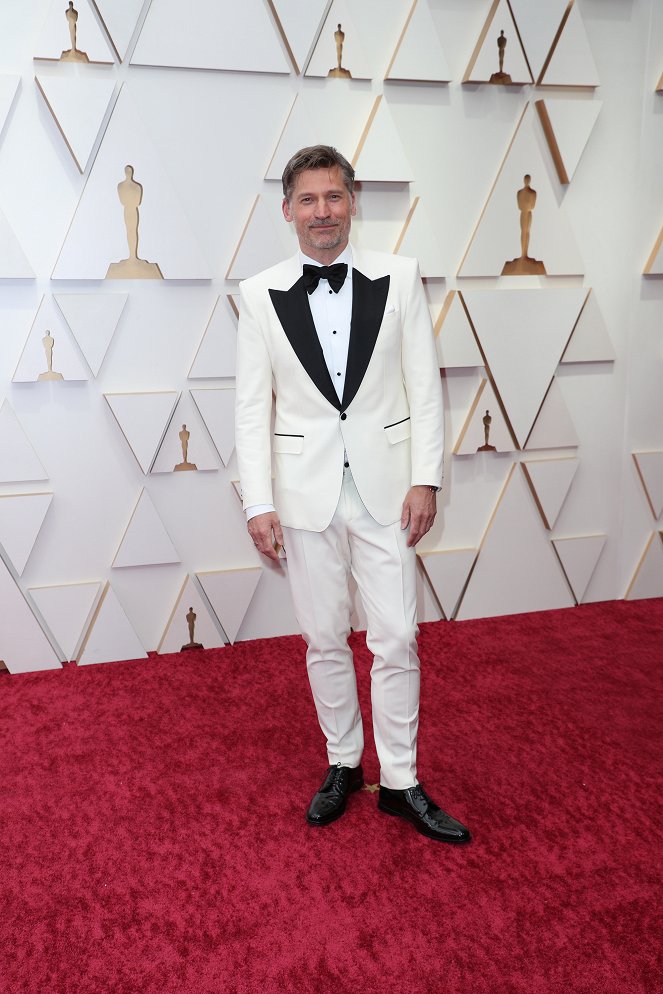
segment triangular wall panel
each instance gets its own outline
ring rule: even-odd
[[[80,173],[85,172],[108,110],[115,87],[115,81],[106,79],[36,75],[35,80],[38,88],[57,125]]]
[[[78,648],[89,625],[101,591],[101,581],[31,588],[28,593],[62,652],[63,658],[70,661],[76,658]]]
[[[444,276],[448,272],[448,267],[443,257],[443,253],[426,209],[422,203],[420,197],[415,197],[393,253],[408,257],[413,257],[418,260],[420,272],[423,278],[435,278]]]
[[[196,617],[194,621],[194,641],[200,644],[206,649],[223,647],[225,641],[207,601],[200,592],[198,585],[190,575],[184,581],[157,649],[158,654],[179,652],[184,645],[190,642],[187,616],[192,609]]]
[[[306,68],[305,76],[327,77],[329,72],[337,68],[338,63],[336,37],[339,24],[344,35],[341,54],[342,66],[354,79],[371,79],[372,70],[361,43],[361,40],[351,16],[351,3],[346,0],[334,0],[322,27],[314,50]],[[330,85],[336,84],[338,80],[330,80]]]
[[[586,289],[573,287],[553,290],[517,290],[463,291],[462,296],[516,438],[522,448],[525,443],[543,401],[586,296]]]
[[[663,451],[642,451],[632,453],[637,472],[654,519],[658,519],[663,512]]]
[[[120,278],[118,264],[129,259],[128,235],[118,185],[126,182],[142,186],[139,218],[138,261],[144,264],[135,268],[144,275],[125,278],[206,279],[212,275],[159,155],[127,91],[124,87],[117,100],[103,141],[97,154],[52,275],[54,279],[93,279]],[[126,173],[128,166],[133,170],[133,177]]]
[[[382,95],[376,98],[352,161],[357,181],[395,182],[404,183],[411,182],[415,177],[408,162],[387,103]],[[384,148],[389,148],[389,155],[384,154]]]
[[[570,489],[580,461],[574,457],[563,458],[532,460],[524,461],[520,465],[531,488],[533,496],[541,514],[545,527],[550,530],[554,528],[563,504]]]
[[[525,446],[527,450],[573,447],[577,447],[580,443],[578,435],[567,406],[559,383],[557,379],[553,379]]]
[[[307,66],[321,32],[324,21],[332,0],[267,0],[271,9],[296,73],[302,74]]]
[[[263,198],[257,194],[226,274],[226,279],[241,280],[270,267],[281,261],[288,254],[285,245],[270,216]]]
[[[547,86],[566,86],[595,88],[601,84],[578,3],[571,0],[559,37],[537,82]]]
[[[235,401],[235,390],[230,388],[222,389],[211,389],[191,389],[191,395],[206,426],[224,466],[227,465],[234,448],[235,440],[234,415]]]
[[[119,62],[123,61],[128,53],[128,48],[142,12],[146,5],[150,4],[152,0],[91,0],[94,5],[108,35],[116,57]]]
[[[128,298],[128,293],[77,293],[73,294],[55,294],[54,297],[93,374],[97,376],[117,327]]]
[[[19,76],[15,75],[3,75],[0,75],[0,138],[1,138],[18,90],[19,84],[21,80]]]
[[[550,164],[544,159],[535,129],[541,126],[529,104],[524,111],[459,269],[459,276],[508,276],[510,280],[519,279],[505,271],[522,256],[520,196],[527,187],[525,177],[529,176],[529,189],[537,194],[532,214],[527,254],[532,275],[583,275],[584,266],[570,222],[558,200],[550,175]]]
[[[459,294],[456,290],[451,290],[447,296],[434,327],[439,364],[441,368],[458,368],[482,366],[483,360],[475,339],[474,334]]]
[[[590,291],[561,360],[562,363],[593,362],[607,362],[616,360],[616,354],[612,343],[594,291]]]
[[[51,0],[44,22],[34,42],[34,58],[38,60],[59,61],[72,49],[69,21],[66,15],[68,3],[61,0]],[[89,0],[76,0],[75,9],[78,15],[75,27],[76,35],[76,51],[85,55],[85,59],[79,58],[78,64],[95,63],[112,64],[114,60],[112,50],[97,21]]]
[[[175,391],[156,391],[158,392],[104,394],[105,398],[117,422],[143,473],[149,473],[179,398],[179,393]]]
[[[53,493],[33,493],[29,494],[13,494],[0,496],[0,545],[19,576],[22,575],[53,498]]]
[[[36,453],[31,443],[8,400],[5,400],[0,408],[0,483],[29,482],[47,480],[48,474]]]
[[[193,400],[188,394],[184,394],[179,401],[160,446],[151,471],[153,473],[212,471],[218,471],[218,455],[201,420],[196,406]]]
[[[393,80],[435,82],[449,82],[453,77],[435,24],[427,0],[413,0],[405,23],[384,79]]]
[[[48,295],[42,298],[13,376],[13,382],[59,382],[89,379],[89,372],[72,338],[71,332],[52,296]]]
[[[471,573],[477,554],[478,549],[452,549],[419,554],[420,560],[446,619],[451,620],[455,617],[455,612]]]
[[[483,377],[453,451],[455,455],[470,455],[479,452],[506,452],[516,450],[516,445],[497,398],[489,381]]]
[[[147,658],[147,654],[122,606],[109,582],[105,586],[80,650],[78,665],[82,665]]]
[[[602,102],[597,100],[586,101],[568,100],[546,98],[536,101],[536,108],[547,140],[560,182],[567,185],[573,177],[602,107]]]
[[[288,73],[289,69],[272,16],[263,0],[244,0],[240,3],[221,3],[217,0],[196,0],[195,12],[187,16],[180,0],[160,0],[151,5],[131,58],[131,65],[140,65],[251,72]]]
[[[663,597],[663,533],[656,531],[650,535],[625,594],[625,599],[643,599],[657,597]]]
[[[581,603],[590,581],[606,541],[606,535],[602,534],[553,539],[553,543],[577,603]]]
[[[35,274],[19,242],[4,213],[0,209],[0,280],[7,279],[33,279]]]
[[[245,616],[262,575],[262,569],[258,567],[244,569],[202,572],[196,575],[231,644],[235,642]]]
[[[573,606],[574,600],[556,555],[550,543],[522,473],[511,472],[482,542],[474,570],[457,614],[458,619],[482,617],[555,609]]]
[[[236,376],[237,329],[236,321],[237,317],[231,296],[218,297],[193,361],[188,375],[190,379],[229,378]]]
[[[143,488],[139,497],[112,564],[113,568],[168,564],[181,562],[180,558],[172,542],[148,492]]]
[[[463,78],[464,83],[488,82],[507,85],[521,85],[533,82],[530,70],[508,0],[494,0]],[[504,54],[503,68],[500,72],[498,36],[506,39]]]
[[[509,0],[510,5],[527,58],[533,78],[538,78],[550,52],[567,10],[569,0]]]
[[[62,668],[60,661],[29,606],[26,599],[11,575],[1,557],[0,559],[0,656],[10,673],[20,673]]]

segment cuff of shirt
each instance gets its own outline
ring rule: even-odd
[[[246,507],[245,511],[247,522],[256,516],[264,513],[275,512],[275,507],[271,504],[259,504]]]

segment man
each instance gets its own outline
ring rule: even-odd
[[[417,782],[416,763],[420,666],[416,648],[416,543],[432,526],[442,473],[443,417],[440,377],[430,319],[416,261],[349,247],[350,222],[355,213],[354,172],[347,160],[330,146],[314,146],[296,152],[283,171],[283,215],[295,227],[300,249],[294,257],[240,284],[241,294],[237,373],[236,448],[249,532],[258,551],[274,560],[284,543],[295,611],[307,646],[307,669],[319,721],[327,742],[329,769],[306,814],[309,825],[324,826],[344,814],[349,795],[363,786],[363,735],[352,654],[346,641],[350,631],[349,575],[355,578],[368,619],[367,643],[375,658],[371,673],[374,734],[381,770],[378,809],[408,819],[423,834],[442,841],[467,842],[469,830],[439,809]],[[275,424],[271,430],[272,390],[275,396]]]

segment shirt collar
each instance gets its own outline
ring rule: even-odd
[[[349,243],[344,250],[334,261],[331,265],[342,263],[348,264],[348,271],[346,279],[352,279],[353,260],[352,253],[352,248]],[[318,261],[307,256],[300,249],[299,254],[301,265],[308,264],[316,266],[324,265]]]

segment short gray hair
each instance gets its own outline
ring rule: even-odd
[[[282,178],[284,199],[290,201],[294,188],[297,176],[306,170],[340,167],[344,184],[351,196],[354,190],[355,172],[349,161],[333,147],[324,145],[315,145],[301,149],[292,156],[285,167]]]

